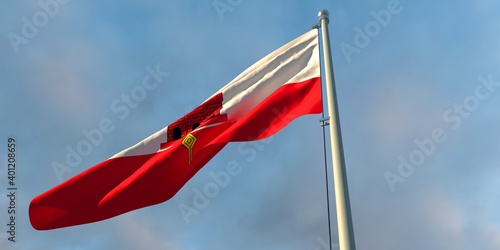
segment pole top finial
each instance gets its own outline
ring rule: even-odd
[[[328,22],[329,18],[329,14],[328,10],[324,9],[320,11],[319,10],[318,17],[321,22],[322,19],[326,19]]]

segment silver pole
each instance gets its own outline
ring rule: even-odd
[[[329,12],[326,10],[321,10],[318,14],[321,29],[324,67],[324,78],[326,86],[328,109],[330,122],[329,122],[331,145],[335,195],[338,232],[340,250],[355,250],[355,243],[353,225],[352,221],[346,172],[343,150],[337,100],[332,63],[328,28],[329,18]]]

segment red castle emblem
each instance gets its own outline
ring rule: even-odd
[[[220,115],[220,110],[222,109],[222,105],[223,97],[221,92],[206,101],[189,113],[174,122],[168,126],[167,133],[167,143],[162,143],[160,149],[167,148],[172,142],[185,137],[198,127],[220,122],[227,121],[227,114]]]

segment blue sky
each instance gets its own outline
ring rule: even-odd
[[[106,1],[102,3],[42,0],[26,2],[5,2],[0,4],[0,85],[0,149],[0,249],[158,249],[186,250],[255,249],[323,249],[328,237],[323,158],[322,132],[316,115],[299,118],[272,138],[254,143],[231,143],[216,156],[169,201],[98,223],[50,231],[35,231],[29,223],[27,209],[33,197],[150,135],[191,110],[260,58],[310,29],[320,9],[329,9],[331,16],[330,31],[357,249],[500,249],[500,129],[500,69],[499,2],[492,0],[468,1],[294,1],[205,0],[201,1]],[[16,244],[7,240],[8,203],[6,185],[7,140],[11,135],[17,139],[17,211]],[[83,132],[98,129],[102,119],[111,120],[113,128],[66,172],[57,174],[52,167],[58,163],[67,164],[68,149],[76,149],[86,138]],[[211,176],[226,171],[228,165],[239,167],[228,184],[203,203],[195,198],[207,186],[217,184]],[[123,96],[137,95],[149,67],[164,72],[159,85],[128,105]],[[198,212],[184,217],[178,207],[190,206]],[[333,243],[337,242],[335,212],[332,202]]]

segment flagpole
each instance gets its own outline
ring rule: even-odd
[[[353,225],[352,221],[346,172],[343,150],[340,124],[333,70],[332,63],[328,28],[329,18],[329,12],[326,10],[321,10],[318,14],[320,23],[324,66],[324,78],[326,86],[329,120],[330,135],[332,155],[332,159],[334,182],[335,195],[337,218],[339,245],[341,250],[355,250],[355,243]]]

